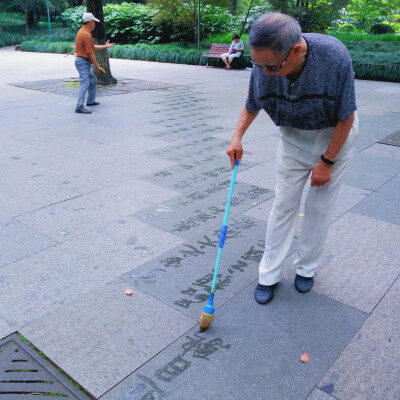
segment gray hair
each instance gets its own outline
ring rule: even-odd
[[[266,48],[276,52],[279,56],[283,56],[285,54],[297,43],[301,43],[302,33],[301,28],[297,20],[292,17],[285,14],[271,12],[263,15],[258,18],[254,24],[248,37],[247,43],[250,47],[255,49]]]

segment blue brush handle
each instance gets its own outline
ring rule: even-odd
[[[237,171],[239,163],[235,158],[235,167],[234,167],[231,179],[229,192],[225,210],[224,218],[219,237],[219,245],[217,257],[214,274],[211,290],[211,294],[213,295],[215,291],[216,284],[218,273],[220,261],[227,231],[228,226],[227,226],[229,215],[233,194]]]

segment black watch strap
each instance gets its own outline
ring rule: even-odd
[[[327,164],[332,166],[333,165],[335,164],[335,161],[333,161],[327,158],[323,155],[320,156],[322,157],[320,157],[323,162]]]

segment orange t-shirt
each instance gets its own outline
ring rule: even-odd
[[[89,59],[88,53],[94,53],[94,43],[93,38],[90,32],[89,32],[83,27],[81,27],[78,32],[76,38],[76,56],[78,57],[82,57],[86,59]]]

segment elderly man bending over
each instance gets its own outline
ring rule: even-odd
[[[251,48],[253,66],[247,100],[240,114],[236,129],[227,152],[233,167],[235,156],[240,162],[243,152],[242,137],[261,109],[265,110],[276,125],[280,127],[280,141],[277,148],[276,165],[276,183],[274,204],[268,220],[265,251],[259,266],[259,282],[255,290],[255,300],[262,305],[273,299],[275,289],[282,276],[282,267],[294,236],[302,192],[311,173],[311,183],[305,203],[304,219],[294,264],[296,268],[295,288],[302,293],[308,292],[313,286],[315,272],[320,261],[329,226],[339,193],[340,184],[354,151],[358,133],[358,122],[352,62],[347,48],[338,40],[330,36],[311,33],[302,33],[298,22],[290,16],[277,13],[268,13],[258,18],[249,34],[248,43]]]

